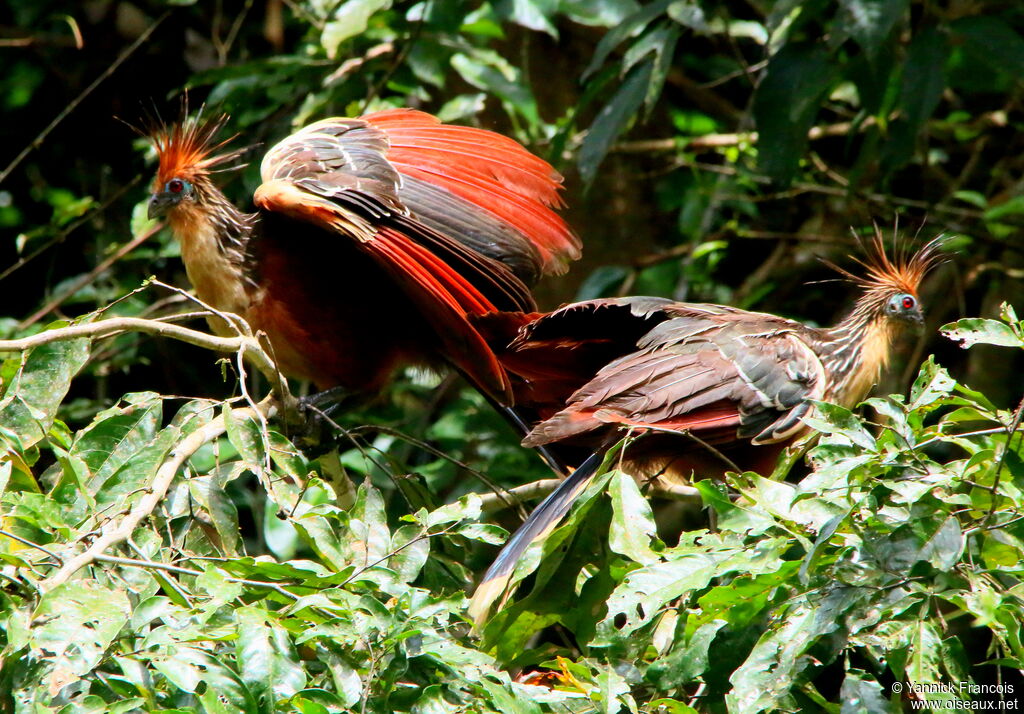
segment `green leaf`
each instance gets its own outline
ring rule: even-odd
[[[351,551],[351,562],[359,566],[366,566],[381,560],[390,552],[391,537],[384,511],[384,504],[379,492],[367,480],[358,489],[355,503],[350,513],[350,539],[347,545]]]
[[[691,591],[706,587],[717,570],[716,560],[707,554],[693,553],[679,556],[668,562],[662,562],[630,572],[608,599],[608,614],[597,630],[606,637],[625,637],[653,618],[670,602]]]
[[[815,407],[816,413],[822,417],[814,416],[806,416],[801,419],[816,430],[826,434],[843,436],[856,445],[866,449],[873,450],[877,447],[874,437],[867,430],[859,418],[846,408],[833,404],[813,400],[809,400]]]
[[[274,615],[256,606],[245,606],[234,611],[239,634],[234,647],[242,680],[255,697],[264,701],[264,706],[272,710],[275,702],[289,697],[306,686],[307,678],[286,630]]]
[[[446,525],[465,520],[474,520],[480,517],[482,502],[479,495],[470,493],[462,497],[456,502],[443,506],[423,515],[417,513],[417,519],[425,528],[434,529],[438,526]]]
[[[627,267],[614,265],[599,267],[593,271],[582,281],[574,299],[580,301],[603,297],[613,294],[615,289],[629,276],[631,271]]]
[[[647,676],[661,691],[669,691],[681,684],[694,681],[709,668],[709,650],[713,641],[721,629],[730,623],[723,619],[716,619],[700,625],[693,633],[687,634],[685,642],[677,642],[668,656],[653,662],[648,670]]]
[[[651,549],[651,541],[656,538],[656,526],[650,504],[640,491],[632,477],[622,471],[616,471],[611,480],[609,492],[612,500],[613,514],[609,535],[609,546],[613,551],[626,556],[638,563],[647,565],[660,561],[659,555]]]
[[[929,528],[925,523],[919,524],[922,529],[928,528],[920,554],[921,559],[926,560],[939,571],[949,571],[959,561],[964,549],[964,539],[959,522],[954,516],[949,516],[940,522],[938,526]]]
[[[152,392],[126,396],[124,405],[105,410],[96,416],[91,424],[77,434],[70,452],[70,456],[82,459],[91,473],[90,490],[94,494],[116,472],[153,441],[162,420],[162,400]]]
[[[613,143],[644,102],[650,82],[654,74],[655,63],[649,60],[632,68],[627,74],[622,83],[612,98],[600,111],[588,130],[579,151],[578,160],[580,175],[586,183],[592,182],[596,175],[597,170]]]
[[[545,33],[553,37],[559,36],[552,22],[552,17],[558,8],[558,0],[498,0],[494,5],[495,11],[504,18],[529,29]]]
[[[236,411],[225,403],[223,410],[225,421],[226,433],[230,442],[250,469],[257,473],[263,470],[265,451],[260,424],[249,414],[244,412],[242,417],[236,416]]]
[[[935,363],[934,358],[930,357],[922,366],[918,376],[911,388],[909,409],[913,411],[934,403],[943,397],[950,394],[957,385],[946,370]]]
[[[381,10],[391,6],[391,0],[344,0],[334,13],[333,19],[323,25],[320,42],[328,57],[332,59],[336,56],[341,43],[366,31],[368,26],[370,17]]]
[[[559,4],[560,11],[573,21],[580,24],[610,28],[617,27],[628,17],[639,10],[640,6],[635,0],[561,0]]]
[[[986,344],[1015,347],[1024,347],[1024,339],[1013,330],[1009,325],[995,320],[980,318],[966,318],[944,325],[939,329],[945,336],[957,342],[965,349],[977,344]]]
[[[201,686],[202,693],[198,696],[205,709],[205,714],[236,714],[240,712],[255,714],[260,710],[252,694],[240,679],[236,672],[229,668],[225,663],[205,652],[193,650],[193,663],[202,673]]]
[[[442,122],[455,122],[479,115],[484,109],[487,96],[484,92],[459,95],[447,101],[438,111],[436,115]]]
[[[581,75],[581,80],[585,81],[604,64],[612,51],[627,38],[642,31],[650,22],[667,11],[670,6],[677,0],[658,0],[642,7],[633,14],[625,18],[605,33],[596,47],[590,62]]]
[[[947,35],[936,28],[931,27],[916,35],[910,45],[904,67],[899,103],[901,116],[894,122],[886,149],[886,164],[892,168],[903,166],[913,155],[919,133],[935,110],[947,85],[946,65],[950,50]]]
[[[138,238],[155,227],[159,221],[148,216],[149,204],[148,198],[133,206],[130,225],[131,233],[133,238]]]
[[[117,635],[128,621],[130,610],[128,598],[123,590],[112,590],[90,581],[77,581],[57,586],[42,597],[32,616],[38,624],[31,631],[31,645],[37,656],[49,662],[46,684],[50,695],[54,695],[66,685],[85,675],[100,664]]]
[[[394,554],[387,561],[388,567],[395,571],[401,581],[411,583],[419,574],[428,559],[430,552],[430,540],[424,536],[423,531],[419,526],[406,525],[397,529],[393,535],[391,542],[391,550]]]
[[[779,184],[787,184],[792,180],[808,142],[808,133],[814,122],[821,104],[837,76],[829,55],[819,46],[788,44],[771,58],[765,75],[756,92],[753,109],[758,131],[758,164],[762,171]]]
[[[908,646],[902,651],[893,652],[891,656],[892,667],[902,681],[911,682],[917,685],[938,684],[942,682],[941,665],[942,645],[938,630],[930,620],[919,620],[907,624]],[[920,698],[928,702],[943,702],[956,698],[936,687],[936,692],[928,691],[925,685],[919,693]]]
[[[997,72],[1007,72],[1016,79],[1024,75],[1024,38],[1004,20],[993,15],[976,15],[962,18],[950,23],[950,29],[978,59]]]
[[[522,82],[521,72],[495,53],[482,50],[475,50],[469,53],[461,52],[452,56],[451,64],[467,83],[478,89],[493,93],[508,107],[518,113],[529,122],[531,126],[538,126],[541,122],[535,99],[530,89]]]
[[[52,425],[57,409],[67,394],[72,379],[87,361],[90,351],[90,340],[83,339],[63,340],[38,346],[22,354],[16,371],[0,401],[0,424],[19,438],[21,449],[27,449],[44,437]]]
[[[843,615],[853,606],[866,597],[866,592],[857,588],[836,587],[823,597],[811,599],[805,596],[791,601],[777,617],[771,628],[762,635],[745,661],[729,678],[733,686],[726,699],[730,711],[755,712],[774,709],[776,704],[785,697],[796,680],[812,663],[812,659],[803,655],[821,637],[835,631],[840,627]]]
[[[131,494],[136,493],[146,484],[150,483],[180,437],[180,430],[173,426],[169,426],[159,432],[157,436],[122,463],[101,483],[96,483],[94,489],[96,504],[102,507],[112,503],[121,503]]]
[[[704,10],[696,0],[677,0],[668,7],[667,13],[670,18],[676,22],[696,32],[703,33],[707,33],[711,31]]]
[[[896,714],[901,710],[886,698],[883,688],[874,677],[861,670],[848,669],[840,690],[841,714]]]
[[[236,462],[222,465],[207,476],[195,476],[188,480],[189,493],[209,515],[220,538],[224,554],[230,556],[237,555],[242,544],[239,529],[237,508],[225,491],[226,485],[244,472],[246,466]]]
[[[877,56],[883,43],[889,36],[894,26],[906,13],[910,4],[909,0],[840,0],[840,4],[846,16],[847,27],[853,36],[872,59]]]

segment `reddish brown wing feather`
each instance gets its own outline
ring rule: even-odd
[[[392,110],[363,116],[363,120],[385,132],[391,145],[386,156],[399,172],[428,182],[445,189],[487,211],[520,231],[537,249],[541,256],[543,273],[564,273],[567,262],[580,256],[580,241],[550,207],[562,205],[558,193],[562,179],[549,165],[509,138],[484,130],[443,124],[431,115],[411,110]]]
[[[789,435],[806,397],[819,395],[814,366],[819,362],[793,333],[803,327],[780,318],[718,306],[678,303],[650,298],[627,298],[578,303],[527,323],[499,356],[507,369],[523,380],[515,382],[518,395],[544,418],[524,441],[528,446],[562,442],[577,443],[606,433],[610,423],[690,432],[714,441],[774,440]],[[550,396],[557,406],[555,414],[543,400]],[[563,394],[570,385],[577,387],[570,395]],[[768,426],[782,431],[763,432]]]
[[[378,240],[365,244],[368,250],[381,256],[386,267],[400,286],[406,291],[434,328],[445,350],[445,356],[475,384],[504,403],[511,403],[513,398],[508,377],[484,339],[469,322],[467,314],[482,314],[496,309],[472,284],[431,253],[401,233],[385,228],[378,233]]]
[[[467,319],[467,314],[482,314],[495,311],[496,307],[465,277],[407,235],[392,228],[373,228],[336,203],[303,190],[283,179],[264,183],[255,193],[255,202],[261,209],[286,215],[318,226],[328,231],[343,233],[356,238],[355,244],[378,261],[433,327],[448,359],[482,389],[506,402],[512,399],[508,377],[487,344]]]
[[[736,370],[711,348],[707,351],[681,355],[659,351],[634,353],[604,368],[588,383],[571,396],[565,409],[535,427],[523,444],[530,446],[562,441],[615,424],[697,432],[714,430],[716,440],[721,437],[722,427],[733,425],[731,439],[735,440],[740,421],[741,394],[747,389]]]

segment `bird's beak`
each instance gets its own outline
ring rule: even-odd
[[[156,193],[151,196],[148,206],[147,214],[149,219],[155,219],[163,216],[171,205],[175,203],[174,199],[169,193]]]

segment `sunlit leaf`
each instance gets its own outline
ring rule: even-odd
[[[940,328],[944,335],[957,342],[964,348],[968,348],[976,344],[988,344],[1013,347],[1024,347],[1024,339],[1013,330],[1009,325],[995,320],[980,318],[964,318],[954,323],[950,323]]]

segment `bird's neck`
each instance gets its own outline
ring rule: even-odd
[[[826,399],[850,408],[866,397],[889,362],[896,333],[895,325],[873,304],[859,303],[849,315],[834,327],[823,331],[821,358],[827,373],[835,377]]]
[[[202,192],[198,201],[183,202],[168,212],[168,220],[173,232],[180,241],[183,261],[188,275],[200,299],[219,310],[244,314],[251,301],[251,287],[245,266],[248,245],[256,226],[256,215],[243,213],[233,205],[214,187]]]

